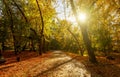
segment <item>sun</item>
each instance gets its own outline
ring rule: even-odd
[[[82,13],[78,13],[77,18],[79,22],[84,23],[87,21],[87,17],[86,13],[80,12]],[[77,19],[73,16],[70,16],[66,19],[69,21],[73,23],[77,23],[76,20]]]
[[[81,22],[85,22],[86,20],[86,14],[84,13],[79,13],[78,16],[79,21]]]

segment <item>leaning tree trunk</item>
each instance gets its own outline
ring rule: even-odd
[[[10,19],[10,25],[11,23],[10,28],[11,30],[14,43],[14,51],[16,55],[17,53],[16,48],[16,44],[14,32],[13,27],[14,26],[13,23],[13,18],[11,10],[5,0],[3,0],[3,2],[5,5],[7,13]]]
[[[91,42],[89,38],[88,39],[88,34],[86,28],[83,26],[81,26],[79,21],[77,17],[77,12],[73,2],[73,0],[70,0],[71,7],[74,15],[78,24],[79,26],[80,24],[81,33],[82,31],[83,40],[87,49],[89,57],[89,60],[93,63],[97,63],[97,61],[93,50],[91,46]]]
[[[3,0],[3,4],[4,3],[7,10],[7,13],[10,19],[10,25],[11,23],[10,28],[12,33],[14,44],[14,51],[16,56],[17,54],[18,50],[17,52],[18,49],[17,46],[17,42],[14,29],[13,28],[14,24],[13,21],[13,17],[12,12],[9,6],[6,1],[7,0]],[[17,4],[14,0],[11,1],[13,1],[15,5],[21,13],[23,16],[26,22],[28,22],[27,18],[24,13]]]
[[[39,53],[41,56],[43,49],[44,45],[43,47],[44,43],[43,45],[44,41],[43,43],[44,36],[43,31],[44,33],[44,23],[42,14],[41,9],[39,5],[38,0],[36,0],[36,1],[38,8],[40,16],[42,27],[41,31],[40,35],[41,33],[39,43],[40,43],[39,46]]]
[[[84,52],[83,50],[80,46],[79,40],[77,38],[69,29],[67,29],[73,37],[78,45],[79,47],[79,51],[81,52],[79,52],[81,55],[82,57]]]

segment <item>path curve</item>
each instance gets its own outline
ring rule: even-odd
[[[85,66],[81,63],[70,57],[65,54],[64,52],[60,51],[55,51],[51,54],[53,55],[47,60],[46,61],[45,63],[48,63],[50,67],[49,67],[45,70],[35,75],[34,77],[91,77],[90,73],[88,73],[90,72],[86,70]]]

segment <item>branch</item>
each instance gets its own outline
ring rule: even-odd
[[[79,41],[73,33],[68,29],[67,29],[74,38],[76,41],[79,47],[80,52],[83,57],[83,51],[81,47],[80,48],[80,44]]]
[[[11,23],[11,29],[13,29],[13,18],[12,13],[10,9],[5,0],[3,0],[3,2],[5,5],[7,12],[10,17]]]
[[[23,16],[26,22],[28,22],[27,18],[22,10],[14,0],[11,0],[14,2],[15,6],[16,6]]]

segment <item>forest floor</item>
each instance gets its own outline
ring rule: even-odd
[[[97,57],[97,59],[99,63],[97,64],[91,64],[93,63],[89,62],[88,57],[85,57],[79,56],[75,54],[66,52],[56,51],[52,52],[52,51],[46,53],[41,56],[37,56],[39,55],[35,52],[31,52],[27,51],[25,52],[20,53],[20,62],[17,62],[16,60],[16,56],[11,52],[6,52],[2,55],[4,55],[7,62],[3,64],[0,65],[0,77],[120,77],[120,54],[118,53],[113,53],[115,54],[111,55],[115,57],[115,60],[109,60],[104,57]]]

